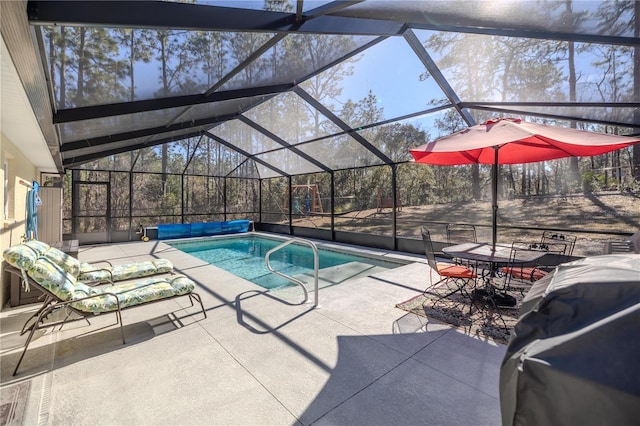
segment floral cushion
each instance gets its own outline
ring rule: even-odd
[[[80,263],[77,259],[58,249],[53,247],[52,247],[43,254],[58,265],[64,270],[77,277],[79,271]]]
[[[172,286],[176,295],[183,295],[187,294],[191,292],[195,289],[195,285],[194,281],[183,275],[180,274],[173,276],[168,280]]]
[[[155,266],[156,267],[157,273],[165,273],[173,271],[174,267],[174,265],[167,259],[156,259],[151,261]]]
[[[40,255],[44,255],[51,247],[46,243],[36,240],[29,240],[22,244],[24,244],[37,251]]]
[[[71,304],[75,308],[85,312],[105,312],[117,310],[117,306],[116,297],[121,309],[165,298],[187,294],[195,289],[195,283],[184,275],[175,275],[177,276],[167,277],[150,278],[130,283],[125,283],[98,288],[102,296],[87,299]],[[93,289],[97,288],[89,287]]]
[[[15,245],[5,250],[3,254],[5,258],[11,265],[21,269],[29,269],[25,264],[32,263],[40,256],[47,257],[65,271],[74,276],[77,280],[89,282],[101,282],[120,281],[147,276],[171,272],[174,268],[173,264],[167,259],[155,259],[150,261],[138,262],[114,266],[98,264],[94,265],[84,262],[82,263],[75,258],[58,249],[38,240],[32,240]]]
[[[173,265],[168,259],[156,259],[156,260],[132,263],[114,266],[108,266],[100,267],[100,265],[92,265],[84,262],[80,264],[78,280],[93,282],[99,282],[120,281],[152,275],[170,272],[173,270]]]
[[[52,293],[62,301],[70,301],[74,296],[77,282],[73,276],[63,270],[51,260],[45,257],[39,257],[32,265],[30,269],[27,269],[27,272],[32,279],[45,289]]]
[[[40,255],[37,251],[23,244],[18,244],[4,250],[3,255],[4,259],[11,265],[19,269],[29,269]]]
[[[80,267],[80,262],[75,258],[60,250],[40,241],[35,240],[31,240],[24,243],[24,244],[37,251],[41,256],[45,256],[50,259],[64,270],[77,277]]]
[[[40,257],[32,265],[28,272],[30,277],[41,286],[53,294],[62,301],[79,300],[70,304],[75,308],[84,312],[108,312],[118,310],[118,301],[121,309],[165,298],[187,294],[195,289],[195,282],[183,275],[177,275],[169,277],[159,277],[121,284],[102,287],[91,287],[81,282],[76,281],[72,275],[62,269],[51,260],[45,257]]]
[[[3,251],[3,255],[9,264],[26,272],[32,280],[64,302],[72,301],[71,305],[80,311],[97,313],[114,311],[118,309],[118,302],[121,309],[132,306],[175,296],[185,295],[195,290],[195,283],[187,277],[179,274],[167,277],[161,277],[149,278],[138,281],[100,287],[91,287],[77,280],[73,274],[65,269],[52,258],[48,256],[50,252],[46,247],[28,243],[15,245]],[[173,265],[167,260],[161,259],[142,263],[155,273],[172,271]],[[133,274],[124,266],[119,267],[122,271],[121,275]],[[40,250],[44,250],[46,255],[40,255]],[[114,271],[120,270],[114,267]]]

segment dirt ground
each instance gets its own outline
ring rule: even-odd
[[[640,193],[609,192],[583,195],[529,197],[525,199],[498,200],[498,242],[509,243],[515,240],[537,240],[544,229],[578,236],[574,255],[581,256],[601,254],[604,240],[625,238],[615,233],[633,233],[640,230]],[[420,226],[425,225],[430,227],[434,240],[446,241],[446,223],[470,223],[476,226],[479,241],[491,241],[491,201],[472,201],[462,203],[415,206],[405,206],[397,213],[397,235],[404,237],[420,237]],[[392,213],[390,208],[357,211],[335,217],[336,230],[385,235],[392,235]],[[330,216],[310,215],[295,218],[294,225],[317,228],[330,228]]]

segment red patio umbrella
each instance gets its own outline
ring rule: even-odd
[[[498,167],[502,164],[515,164],[536,162],[575,156],[594,156],[623,148],[638,143],[640,139],[578,130],[525,122],[518,118],[497,118],[441,138],[410,150],[416,162],[437,165],[492,164],[492,243],[495,247],[497,236],[497,185]]]

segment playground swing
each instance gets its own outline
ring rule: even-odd
[[[378,187],[377,206],[377,213],[380,213],[383,209],[388,208],[393,208],[393,197],[383,197],[382,188]],[[396,191],[396,195],[397,211],[402,211],[402,205],[400,196],[399,191]]]
[[[295,214],[318,213],[323,213],[323,209],[319,190],[317,184],[305,184],[301,185],[291,185],[291,195],[293,208],[292,213]],[[289,200],[290,196],[288,188],[284,196],[284,212],[289,212]]]

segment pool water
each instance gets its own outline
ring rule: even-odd
[[[215,238],[202,240],[167,243],[175,248],[268,289],[296,285],[289,281],[268,271],[265,264],[265,256],[268,251],[284,242],[282,241],[253,235],[249,236],[226,238]],[[290,276],[305,274],[313,276],[314,259],[313,252],[310,247],[294,243],[277,251],[270,256],[270,264],[275,270]],[[358,262],[389,269],[401,266],[401,263],[387,261],[341,252],[318,248],[320,270],[353,262]]]

